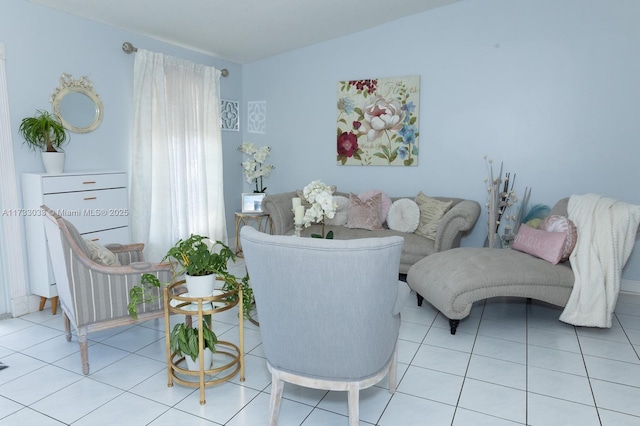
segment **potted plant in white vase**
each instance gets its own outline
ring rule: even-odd
[[[200,370],[200,366],[198,332],[196,327],[189,326],[183,323],[177,323],[172,330],[170,337],[170,346],[172,354],[184,357],[188,371],[196,371]],[[216,350],[215,345],[217,342],[217,337],[213,331],[209,328],[210,315],[203,317],[203,370],[207,370],[211,368],[213,358],[213,354]]]
[[[180,266],[174,272],[175,276],[185,274],[186,285],[189,293],[189,297],[207,297],[212,295],[217,276],[224,280],[228,277],[227,265],[230,260],[235,260],[235,256],[232,250],[222,242],[217,241],[211,245],[207,243],[210,238],[200,235],[192,234],[188,239],[180,240],[168,251],[163,260],[169,260]]]
[[[220,241],[210,244],[209,237],[193,234],[186,240],[181,239],[169,250],[161,261],[171,261],[173,272],[173,281],[184,274],[188,293],[187,297],[209,297],[213,295],[215,284],[218,278],[224,282],[221,293],[241,288],[243,292],[243,299],[244,315],[247,316],[253,300],[248,274],[241,280],[228,271],[228,265],[229,261],[235,262],[235,254],[227,245]],[[128,311],[133,318],[137,318],[137,308],[140,303],[154,301],[153,293],[149,292],[148,288],[161,288],[171,283],[162,283],[154,274],[142,274],[141,283],[131,288],[129,295]],[[203,289],[197,287],[205,281]],[[233,303],[236,300],[228,300]]]
[[[24,143],[28,145],[29,149],[35,151],[40,150],[42,154],[42,158],[46,173],[62,173],[64,169],[65,153],[60,148],[69,138],[67,131],[62,124],[58,117],[46,111],[41,110],[37,110],[35,115],[31,117],[25,117],[22,121],[18,130],[20,134],[24,139]]]

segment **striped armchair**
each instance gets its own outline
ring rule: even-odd
[[[145,273],[153,273],[163,282],[170,282],[172,275],[170,265],[165,263],[155,264],[144,262],[142,251],[145,244],[110,245],[106,247],[117,256],[122,266],[107,266],[94,262],[90,257],[86,243],[78,231],[71,223],[43,205],[46,216],[45,229],[59,297],[64,319],[67,341],[71,340],[71,324],[77,332],[79,340],[83,374],[89,374],[87,334],[93,332],[136,322],[162,317],[164,313],[163,306],[162,289],[156,289],[155,300],[138,306],[138,321],[128,315],[129,289],[140,283],[141,275]]]

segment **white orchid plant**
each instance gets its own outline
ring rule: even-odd
[[[237,149],[248,156],[246,160],[242,162],[243,172],[247,183],[251,184],[255,183],[255,188],[254,193],[265,193],[267,188],[263,186],[263,178],[269,176],[274,169],[273,165],[264,164],[267,157],[270,154],[271,148],[267,146],[263,147],[258,147],[252,143],[245,142]]]
[[[322,235],[312,234],[312,237],[324,238],[324,218],[334,219],[337,209],[337,204],[333,198],[333,191],[331,187],[316,179],[303,188],[303,195],[307,202],[311,204],[310,208],[306,209],[303,221],[305,227],[309,227],[312,223],[322,223]],[[330,231],[325,238],[331,239],[334,233]]]

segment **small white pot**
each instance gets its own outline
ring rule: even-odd
[[[192,298],[203,297],[208,297],[212,296],[216,279],[216,275],[212,274],[203,276],[191,276],[187,274],[185,279],[189,295],[188,296]]]
[[[194,362],[191,357],[192,356],[185,355],[185,359],[187,366],[188,371],[199,371],[200,367],[200,360],[198,356]],[[213,359],[213,352],[208,348],[203,349],[204,361],[204,370],[209,370],[211,367]]]
[[[51,174],[58,174],[63,173],[65,160],[65,152],[50,152],[42,151],[42,159],[45,169],[46,173]]]

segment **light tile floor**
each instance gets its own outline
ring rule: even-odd
[[[389,394],[387,380],[361,392],[360,423],[389,426],[418,425],[556,425],[607,426],[640,425],[640,296],[621,294],[612,329],[575,328],[557,321],[561,309],[534,301],[500,298],[476,304],[470,317],[461,322],[456,336],[450,335],[447,321],[426,303],[419,309],[413,296],[403,310],[399,346],[399,384],[396,394]],[[241,383],[237,376],[228,382],[206,389],[206,405],[199,405],[199,389],[179,385],[167,386],[163,321],[154,321],[91,334],[89,354],[91,375],[82,376],[77,341],[65,341],[61,314],[53,316],[49,310],[0,321],[0,360],[10,367],[0,371],[0,425],[211,425],[254,426],[267,425],[270,377],[266,367],[258,328],[247,322],[245,339],[246,359],[246,381]],[[347,425],[347,393],[308,389],[286,384],[279,425]],[[237,311],[227,311],[215,317],[214,329],[222,340],[238,341]]]

